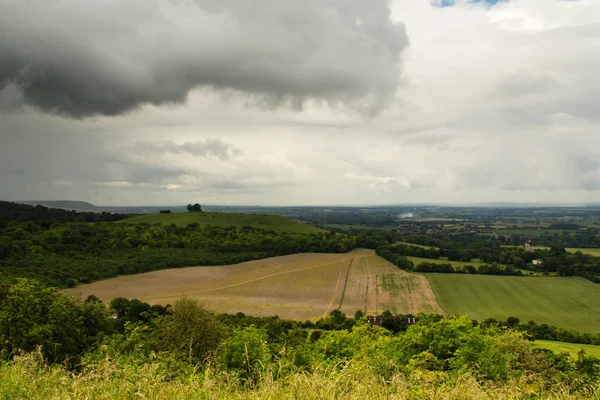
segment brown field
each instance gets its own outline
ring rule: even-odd
[[[442,312],[428,281],[424,276],[408,274],[369,251],[362,251],[345,254],[299,254],[254,261],[234,265],[213,267],[192,267],[159,271],[144,274],[123,276],[77,287],[65,292],[86,297],[92,293],[107,303],[115,297],[135,298],[152,304],[172,304],[185,295],[200,300],[203,305],[218,312],[236,313],[240,311],[250,315],[261,316],[278,315],[283,318],[315,320],[338,308],[351,315],[358,309],[365,310],[370,314],[390,309],[393,313]]]
[[[358,309],[362,310],[367,314],[378,314],[388,309],[394,314],[401,314],[416,313],[420,311],[444,313],[439,305],[426,277],[421,275],[411,274],[401,270],[380,257],[371,255],[354,259],[349,269],[348,280],[343,301],[341,305],[341,310],[348,315],[352,315]]]

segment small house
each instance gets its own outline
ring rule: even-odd
[[[367,320],[371,325],[378,326],[382,326],[384,318],[380,316],[367,316]]]

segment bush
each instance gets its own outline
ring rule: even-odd
[[[265,330],[257,328],[252,325],[244,329],[236,329],[230,338],[224,344],[222,350],[222,360],[223,364],[226,369],[238,371],[243,377],[250,378],[256,375],[263,367],[269,363],[271,357],[267,343],[267,334]]]
[[[159,342],[158,346],[160,350],[169,352],[179,359],[188,361],[195,364],[203,362],[217,350],[225,337],[225,330],[223,326],[217,319],[214,314],[204,309],[199,305],[198,301],[184,297],[175,304],[170,313],[160,318],[157,324]]]

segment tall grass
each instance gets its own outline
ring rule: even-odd
[[[165,375],[159,362],[139,365],[120,363],[109,358],[83,368],[81,372],[74,373],[57,366],[45,367],[39,354],[33,353],[19,356],[10,362],[0,365],[0,398],[5,399],[278,399],[378,399],[439,399],[443,400],[468,399],[599,399],[600,383],[590,385],[572,382],[570,386],[564,383],[550,384],[538,376],[530,375],[500,383],[496,382],[482,383],[467,371],[460,374],[417,370],[409,375],[397,375],[386,381],[372,371],[367,363],[352,361],[343,367],[317,366],[309,373],[298,370],[282,373],[277,368],[260,372],[256,381],[248,382],[236,375],[214,368],[198,370],[173,377]]]

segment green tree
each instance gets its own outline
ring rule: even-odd
[[[217,319],[214,314],[202,308],[196,300],[184,297],[173,306],[170,314],[163,316],[157,323],[157,329],[159,340],[159,350],[169,352],[178,358],[196,364],[204,361],[216,351],[225,337],[225,330],[223,326]]]
[[[200,204],[198,203],[194,203],[196,204],[188,204],[187,207],[187,211],[190,212],[202,212],[202,209]]]
[[[226,368],[232,370],[237,370],[246,377],[252,377],[260,368],[268,363],[271,357],[267,341],[267,332],[252,325],[244,329],[236,329],[230,338],[223,344],[222,359],[223,363]]]
[[[78,357],[94,343],[100,333],[109,331],[108,315],[105,308],[101,303],[93,302],[83,303],[77,298],[69,297],[54,288],[48,288],[36,281],[25,279],[21,279],[12,284],[0,283],[0,353],[5,357],[10,357],[20,350],[27,351],[33,351],[37,346],[41,346],[44,358],[50,363],[65,362],[70,365],[76,362]]]

